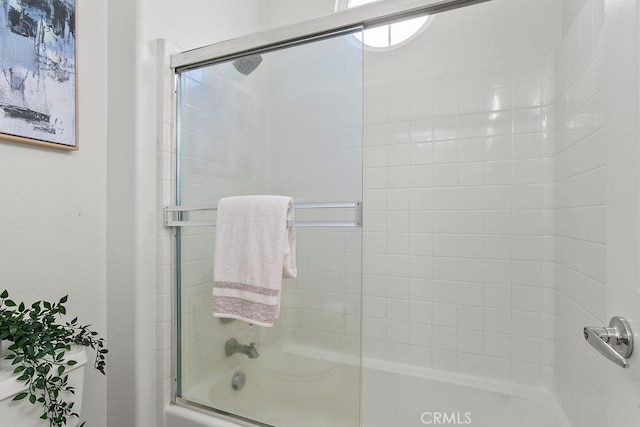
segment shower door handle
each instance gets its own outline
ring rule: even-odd
[[[584,327],[584,336],[588,343],[592,346],[599,352],[610,360],[623,368],[629,368],[629,363],[627,359],[633,354],[633,334],[627,321],[623,317],[615,316],[610,320],[609,327]]]

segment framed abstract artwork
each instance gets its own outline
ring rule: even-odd
[[[66,150],[78,150],[77,134],[76,69],[76,0],[0,0],[0,139],[44,146]]]

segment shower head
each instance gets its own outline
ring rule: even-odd
[[[261,55],[257,54],[239,58],[233,61],[233,65],[237,71],[244,75],[248,75],[252,73],[261,63],[263,59]]]

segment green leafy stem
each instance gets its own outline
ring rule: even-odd
[[[78,363],[66,357],[72,345],[80,345],[92,348],[96,354],[94,368],[105,375],[107,349],[104,339],[98,337],[98,333],[90,329],[90,325],[79,325],[77,317],[68,322],[62,323],[57,321],[67,314],[64,305],[69,297],[65,296],[57,302],[38,301],[28,306],[23,303],[17,303],[10,299],[8,291],[4,290],[0,295],[0,341],[9,341],[8,353],[5,359],[10,361],[18,381],[24,382],[27,387],[26,391],[18,393],[13,399],[17,401],[27,399],[33,405],[39,404],[42,408],[43,412],[40,418],[49,421],[50,427],[62,427],[67,425],[67,419],[80,417],[74,410],[74,402],[70,402],[69,395],[75,394],[75,388],[68,383],[67,370]]]

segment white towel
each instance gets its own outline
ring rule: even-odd
[[[215,256],[214,260],[213,315],[219,317],[240,319],[253,324],[270,327],[279,316],[282,278],[295,278],[297,274],[296,267],[296,250],[293,202],[290,197],[280,196],[240,196],[220,199],[217,210]]]

